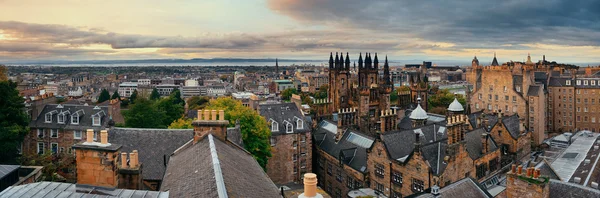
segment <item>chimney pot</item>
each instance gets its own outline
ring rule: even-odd
[[[204,110],[204,118],[201,120],[209,120],[210,118],[209,119],[210,115],[210,110]]]
[[[523,171],[522,173],[522,167],[523,169],[522,165],[519,165],[517,169],[518,169],[518,175],[522,175]]]
[[[512,164],[511,169],[511,171],[513,174],[516,173],[516,165],[514,164]]]
[[[202,120],[202,110],[197,110],[197,120]]]
[[[528,167],[526,173],[526,177],[532,177],[533,176],[532,173],[533,172],[532,169],[533,171],[532,167]]]
[[[137,157],[138,152],[137,150],[133,150],[132,153],[129,154],[130,161],[129,166],[133,168],[138,166],[138,155]]]
[[[534,172],[534,178],[536,179],[540,176],[541,172],[539,168],[536,168]]]
[[[126,168],[127,166],[127,154],[126,152],[122,152],[121,155],[121,166],[122,168]]]
[[[308,173],[304,174],[304,193],[303,193],[305,197],[316,197],[317,193],[316,188],[318,182],[317,179],[316,174],[312,173]]]
[[[94,139],[94,130],[92,129],[88,129],[86,133],[86,138],[87,136],[86,142],[91,143],[95,141],[93,141]]]
[[[225,120],[225,115],[224,110],[219,110],[219,120],[222,120],[220,121]]]
[[[108,144],[108,134],[107,130],[101,130],[100,137],[101,135],[101,144]]]
[[[211,117],[212,115],[211,120],[215,121],[213,120],[217,120],[217,111],[216,110],[212,110],[211,113]]]

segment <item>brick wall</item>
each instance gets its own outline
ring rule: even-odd
[[[272,156],[269,160],[267,166],[267,173],[274,183],[279,184],[285,184],[295,182],[300,182],[304,173],[312,172],[312,149],[311,132],[305,133],[287,134],[272,136],[271,140],[276,140],[272,143],[271,152]],[[296,143],[296,147],[294,147],[294,142]],[[294,156],[296,157],[294,161]]]
[[[337,159],[337,157],[332,156],[321,150],[317,148],[316,151],[315,156],[317,167],[314,167],[314,172],[317,173],[318,181],[318,185],[326,192],[333,197],[346,197],[350,190],[356,189],[364,187],[369,187],[365,184],[366,180],[366,176],[360,172],[346,165],[341,165]],[[340,180],[337,179],[337,173],[339,172],[341,176]],[[348,184],[349,179],[353,184],[351,188]],[[329,166],[331,166],[331,173],[328,173]]]

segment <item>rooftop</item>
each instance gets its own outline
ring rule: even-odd
[[[562,181],[570,181],[572,176],[577,173],[575,172],[585,159],[589,159],[593,156],[588,156],[588,151],[590,151],[600,135],[599,133],[584,133],[584,131],[581,131],[576,134],[573,137],[574,140],[568,148],[567,148],[552,162],[551,167],[555,170]],[[593,159],[596,160],[598,154],[595,154]],[[582,181],[586,179],[583,177]],[[591,136],[585,135],[590,134]]]
[[[107,197],[112,197],[161,198],[169,198],[169,192],[164,192],[140,190],[114,189],[101,187],[54,182],[38,182],[22,185],[9,187],[0,193],[0,197],[28,198],[37,197],[95,197],[102,198]]]

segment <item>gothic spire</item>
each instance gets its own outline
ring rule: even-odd
[[[338,68],[343,68],[344,66],[344,59],[343,54],[344,53],[340,52],[340,57],[339,64],[338,66],[337,64]]]
[[[374,68],[377,69],[378,69],[378,65],[379,63],[377,55],[377,53],[375,53],[374,64]]]
[[[358,61],[359,65],[359,69],[362,69],[363,68],[363,64],[362,53],[359,53],[359,60]]]
[[[496,56],[496,54],[494,51],[494,57],[492,62],[492,66],[499,66]]]
[[[384,76],[386,85],[391,85],[390,73],[388,61],[387,55],[386,54],[384,65]]]
[[[345,69],[348,70],[349,70],[350,65],[350,61],[349,54],[348,51],[346,55],[345,65]]]
[[[338,52],[336,52],[335,63],[334,69],[335,68],[337,68],[339,64],[339,59]]]

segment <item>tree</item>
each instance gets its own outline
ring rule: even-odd
[[[175,89],[171,92],[170,96],[174,104],[178,104],[183,106],[185,105],[185,101],[181,98],[181,93],[179,89]]]
[[[170,97],[160,99],[160,100],[156,101],[154,106],[157,110],[165,113],[165,117],[164,117],[162,122],[164,126],[168,126],[169,125],[174,121],[182,117],[182,116],[184,112],[184,106],[180,104],[175,103],[175,98],[174,98],[170,96]]]
[[[0,81],[0,107],[0,164],[5,163],[15,163],[18,152],[19,145],[23,140],[28,131],[29,120],[27,114],[23,111],[24,107],[24,99],[19,96],[19,92],[16,88],[17,84],[11,81]]]
[[[2,65],[0,65],[0,81],[7,81],[8,79],[8,70],[7,70],[6,66]]]
[[[115,99],[119,99],[120,102],[121,98],[117,90],[116,90],[111,97],[111,100]]]
[[[456,95],[456,96],[448,90],[446,89],[441,89],[443,90],[438,90],[435,94],[428,98],[428,102],[432,110],[433,109],[437,107],[440,107],[440,109],[437,109],[437,113],[445,114],[445,111],[448,106],[452,103],[455,97],[456,97],[463,107],[465,106],[466,102],[465,98],[461,95]],[[440,111],[443,109],[443,112]]]
[[[125,126],[129,127],[138,128],[166,128],[168,124],[164,124],[165,120],[167,116],[165,112],[160,110],[156,108],[152,101],[144,98],[138,98],[128,111],[124,111]]]
[[[301,94],[301,96],[302,104],[306,104],[309,105],[313,104],[313,102],[309,95],[307,94],[303,94],[305,93]]]
[[[206,96],[194,96],[190,98],[189,98],[187,102],[188,104],[188,109],[193,110],[203,109],[208,103],[210,100],[210,98]]]
[[[328,97],[328,90],[329,86],[326,84],[320,86],[318,91],[316,93],[315,92],[313,97],[316,99],[324,99]]]
[[[192,119],[180,118],[171,123],[168,127],[170,129],[193,129],[192,123]]]
[[[398,91],[394,89],[391,93],[390,96],[390,102],[394,104],[397,103],[398,97]]]
[[[288,101],[289,101],[292,95],[294,94],[298,94],[297,90],[293,88],[290,88],[286,89],[281,92],[281,96],[283,100]]]
[[[152,92],[150,96],[150,100],[156,100],[160,98],[160,94],[158,92],[156,88],[155,87],[152,91]]]
[[[137,90],[133,90],[135,91],[130,95],[129,100],[132,104],[137,98],[138,94]]]
[[[106,101],[111,99],[109,98],[111,97],[109,92],[105,89],[103,89],[100,94],[98,98],[97,103],[101,103]]]
[[[43,166],[42,173],[42,181],[61,181],[57,174],[58,173],[62,172],[63,169],[76,169],[75,158],[72,154],[61,153],[55,154],[51,152],[53,151],[49,149],[44,151],[44,154],[37,154],[26,155],[21,158],[21,164],[28,166]]]
[[[229,120],[231,126],[235,125],[236,120],[239,120],[243,142],[246,150],[250,152],[260,165],[265,169],[269,158],[271,157],[270,137],[271,133],[266,120],[255,111],[254,111],[248,107],[244,107],[241,102],[230,98],[223,98],[225,97],[210,101],[210,102],[206,109],[219,110],[225,110],[225,119]]]

